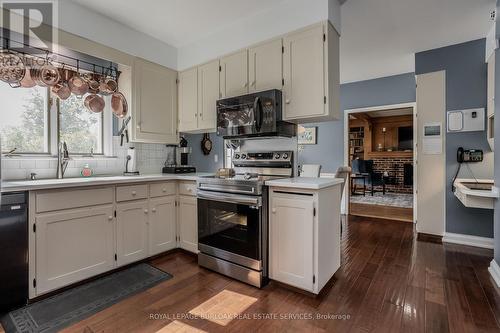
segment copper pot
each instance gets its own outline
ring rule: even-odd
[[[25,75],[21,81],[20,82],[21,87],[26,88],[31,88],[37,85],[36,84],[36,83],[31,76],[31,69],[28,69],[27,67]]]
[[[89,86],[85,79],[81,77],[79,73],[76,73],[75,75],[71,77],[68,81],[68,85],[72,93],[78,96],[82,96],[88,92],[89,88]]]
[[[105,106],[105,102],[103,98],[101,96],[94,94],[90,94],[84,99],[84,104],[87,109],[92,112],[97,113],[103,112]]]
[[[122,118],[126,116],[128,112],[128,104],[126,99],[124,95],[120,92],[115,92],[117,93],[113,93],[111,100],[111,107],[114,115],[119,118]]]
[[[109,79],[105,79],[103,78],[100,83],[99,89],[102,94],[107,95],[117,92],[118,86],[117,82],[113,79],[107,78]]]
[[[68,99],[71,95],[71,91],[66,81],[60,81],[60,82],[51,88],[51,90],[59,99],[64,100]]]
[[[26,72],[26,68],[22,58],[18,55],[9,51],[5,51],[0,52],[0,80],[5,82],[14,87],[21,87],[20,81],[24,78]]]

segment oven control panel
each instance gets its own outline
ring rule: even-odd
[[[292,163],[293,151],[269,151],[267,152],[235,152],[233,155],[233,162],[234,166],[249,166],[276,165],[285,165],[290,166]]]

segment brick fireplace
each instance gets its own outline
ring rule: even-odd
[[[388,181],[386,184],[386,192],[403,193],[413,194],[413,157],[372,157],[374,173],[375,172],[384,174],[386,171],[389,176]],[[381,190],[381,187],[375,187],[376,190]]]

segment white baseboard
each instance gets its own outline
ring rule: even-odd
[[[499,288],[500,286],[500,268],[499,266],[494,259],[491,262],[489,267],[488,270],[490,273],[490,274],[496,283]]]
[[[445,233],[445,234],[442,240],[444,242],[464,245],[477,247],[484,248],[493,249],[494,245],[494,238],[490,238],[468,235],[452,233]]]

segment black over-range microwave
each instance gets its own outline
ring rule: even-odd
[[[217,135],[228,139],[258,137],[270,137],[274,136],[291,137],[296,135],[296,125],[282,120],[282,92],[276,89],[264,91],[245,95],[218,100],[216,104],[217,110]]]

